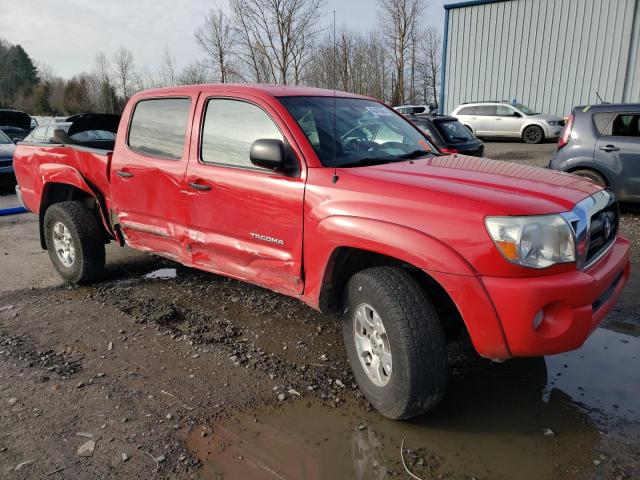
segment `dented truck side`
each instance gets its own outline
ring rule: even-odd
[[[457,155],[441,155],[416,128],[387,107],[365,98],[338,92],[292,87],[233,85],[206,85],[144,91],[132,97],[122,114],[113,152],[69,144],[20,143],[13,159],[21,198],[27,208],[40,217],[42,242],[59,272],[70,281],[88,281],[99,273],[102,260],[90,256],[110,241],[169,258],[182,264],[256,284],[302,300],[311,307],[341,317],[347,352],[358,384],[367,398],[388,418],[406,418],[424,412],[440,402],[446,387],[446,336],[463,325],[479,355],[494,359],[551,354],[578,348],[614,305],[629,277],[629,242],[617,233],[618,216],[616,198],[588,180],[568,174]],[[545,261],[527,266],[537,242],[531,228],[552,239],[569,232],[560,252],[548,253],[550,246],[540,243],[537,255]],[[328,164],[325,158],[357,157],[359,163]],[[487,221],[501,224],[496,240]],[[359,117],[349,129],[346,115]],[[321,107],[331,98],[335,109]],[[345,125],[330,119],[342,115]]]

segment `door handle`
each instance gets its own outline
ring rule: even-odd
[[[498,117],[499,118],[494,119],[498,121],[502,120],[502,119]]]
[[[608,152],[613,152],[621,150],[615,146],[610,144],[602,147],[600,147],[600,150]]]
[[[213,188],[211,186],[194,182],[190,183],[189,184],[189,185],[192,189],[200,191],[209,191]]]
[[[134,176],[134,174],[123,170],[119,170],[118,172],[117,170],[117,175],[123,178],[130,178]]]

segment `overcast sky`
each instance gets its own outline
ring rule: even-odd
[[[133,50],[137,66],[156,70],[160,64],[163,51],[166,45],[175,54],[178,70],[202,56],[194,41],[193,30],[202,24],[204,13],[217,3],[227,9],[227,0],[214,1],[210,0],[102,0],[32,0],[26,1],[0,0],[0,36],[13,44],[21,44],[35,61],[47,63],[56,74],[68,77],[76,73],[91,70],[95,53],[102,48],[108,56],[122,44]],[[364,30],[374,25],[378,18],[374,0],[327,0],[325,22],[331,22],[332,10],[336,10],[337,23]],[[425,22],[443,28],[444,11],[442,5],[451,0],[427,0]]]

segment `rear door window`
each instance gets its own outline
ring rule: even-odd
[[[481,116],[496,116],[497,114],[497,110],[495,105],[482,105],[476,107],[476,115]]]
[[[133,150],[146,155],[174,160],[182,159],[191,100],[184,98],[163,98],[157,99],[143,100],[137,103],[132,118],[129,130],[128,145]]]
[[[473,140],[473,137],[469,130],[458,121],[447,121],[445,122],[436,122],[435,124],[439,131],[446,140],[451,143],[461,143]]]
[[[640,114],[618,114],[611,124],[611,136],[637,137],[640,137]]]
[[[475,115],[477,107],[470,106],[468,107],[464,107],[459,110],[457,114],[460,115]]]

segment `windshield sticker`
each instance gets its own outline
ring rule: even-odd
[[[388,109],[384,107],[365,107],[370,113],[377,117],[388,116],[392,116],[392,112]]]

